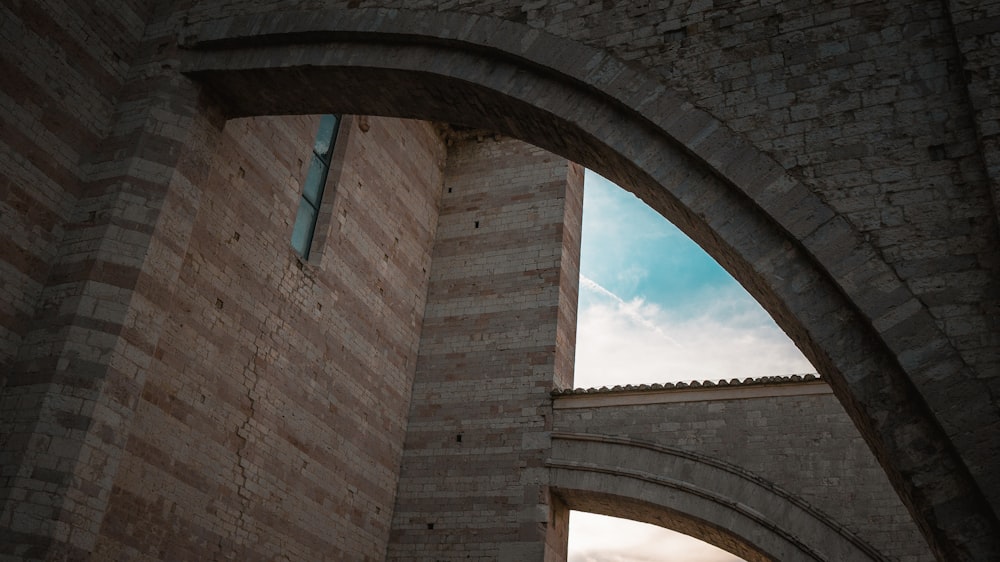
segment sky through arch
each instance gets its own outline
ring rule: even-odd
[[[683,233],[633,195],[588,169],[585,178],[580,290],[574,387],[592,387],[754,377],[816,372],[812,366],[763,309],[726,271]],[[569,562],[740,562],[739,558],[686,535],[645,524],[574,511],[570,517]]]
[[[816,372],[813,367],[756,301],[723,268],[676,227],[633,195],[588,169],[585,178],[580,290],[574,387],[588,387],[754,377]]]

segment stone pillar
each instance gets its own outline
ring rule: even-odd
[[[133,81],[123,90],[112,130],[86,163],[89,174],[41,296],[39,310],[21,345],[0,397],[0,545],[0,554],[23,559],[87,559],[97,538],[130,424],[159,335],[201,196],[197,187],[208,171],[207,163],[223,122],[199,97],[198,87],[172,70],[169,62],[155,63],[155,70],[136,69]]]
[[[962,75],[968,94],[968,101],[975,121],[980,151],[985,168],[986,181],[991,187],[995,215],[1000,223],[1000,120],[995,109],[1000,98],[1000,59],[1000,46],[994,38],[1000,30],[1000,20],[989,16],[1000,10],[1000,3],[996,0],[948,0],[947,5],[957,48],[961,54]],[[965,155],[965,148],[956,143],[949,145],[939,145],[931,147],[933,159],[954,158]],[[970,164],[966,164],[963,174],[977,175],[978,170],[969,170]]]
[[[449,150],[443,199],[433,257],[427,306],[422,333],[388,558],[395,560],[445,560],[486,559],[517,561],[565,560],[567,508],[550,496],[544,464],[550,443],[552,387],[571,384],[574,353],[583,175],[583,168],[521,141],[481,137],[458,141]]]

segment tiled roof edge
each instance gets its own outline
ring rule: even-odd
[[[783,384],[821,381],[822,379],[816,374],[794,374],[785,376],[769,376],[753,378],[749,377],[742,380],[735,378],[725,380],[711,381],[711,380],[656,384],[624,385],[617,385],[613,387],[562,389],[556,389],[551,392],[552,396],[617,393],[622,392],[634,392],[672,390],[682,390],[727,387],[740,387],[758,385]]]

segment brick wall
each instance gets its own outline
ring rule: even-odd
[[[996,70],[1000,62],[1000,44],[994,39],[1000,30],[1000,3],[995,0],[948,0],[947,5],[965,75],[969,104],[974,112],[975,122],[984,161],[992,188],[994,212],[1000,217],[1000,141],[1000,114],[995,110],[1000,104],[1000,73]],[[956,147],[949,147],[953,158]],[[994,333],[1000,332],[994,328]]]
[[[139,403],[96,548],[98,558],[274,560],[381,559],[386,546],[425,295],[440,192],[443,143],[429,124],[411,121],[345,118],[339,132],[319,226],[321,237],[308,261],[300,260],[289,243],[302,180],[308,167],[317,120],[310,117],[238,119],[227,123],[185,257],[173,304]]]
[[[21,341],[31,327],[47,277],[58,256],[66,222],[73,218],[74,206],[90,171],[85,162],[110,128],[119,92],[125,81],[151,9],[151,2],[139,1],[103,5],[68,1],[15,1],[0,5],[0,70],[4,83],[0,98],[0,229],[6,237],[0,248],[0,385],[6,377]]]
[[[565,532],[549,522],[549,505],[542,462],[547,446],[548,393],[558,381],[572,381],[556,344],[560,338],[569,339],[576,327],[561,325],[575,316],[575,292],[578,274],[578,233],[567,234],[566,216],[578,223],[582,201],[582,174],[580,168],[535,147],[514,140],[486,138],[457,141],[449,150],[442,209],[434,251],[431,279],[395,512],[389,560],[438,559],[523,560],[542,559],[547,533]]]

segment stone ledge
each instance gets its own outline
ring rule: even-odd
[[[716,381],[709,380],[671,383],[662,383],[631,385],[617,385],[613,387],[562,389],[556,389],[551,392],[552,397],[560,396],[597,394],[632,393],[648,391],[683,390],[723,387],[727,388],[766,385],[792,384],[807,382],[823,382],[817,374],[794,374],[783,376],[748,377],[742,380],[735,378],[727,380],[723,379]]]

